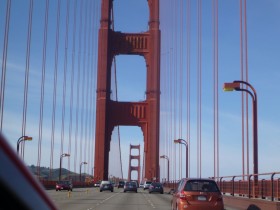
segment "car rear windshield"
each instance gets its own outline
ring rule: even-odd
[[[158,186],[162,186],[161,183],[151,183],[151,185],[158,187]]]
[[[184,191],[202,191],[213,192],[217,192],[219,191],[218,187],[216,183],[212,181],[198,180],[188,180],[184,188]]]

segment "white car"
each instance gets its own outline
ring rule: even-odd
[[[144,190],[149,189],[150,185],[151,185],[152,181],[145,181],[144,184],[143,188]]]

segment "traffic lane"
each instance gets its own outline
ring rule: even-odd
[[[115,188],[113,192],[107,191],[99,192],[99,188],[87,188],[89,189],[81,188],[77,188],[72,190],[74,192],[62,191],[48,190],[47,192],[51,198],[57,206],[59,210],[86,210],[90,209],[95,210],[131,210],[161,209],[163,210],[167,209],[171,209],[171,204],[170,204],[172,196],[171,194],[163,194],[155,193],[149,194],[147,190],[138,189],[138,193],[132,192],[128,192],[124,193],[122,188],[119,189]],[[228,206],[225,206],[225,210],[240,210],[240,209]]]
[[[50,197],[56,205],[57,206],[59,210],[82,210],[95,209],[95,207],[99,205],[107,199],[110,199],[111,196],[115,196],[116,194],[109,191],[105,191],[101,193],[99,192],[99,188],[87,188],[89,189],[81,188],[74,188],[72,192],[70,191],[62,191],[48,190],[48,193]]]
[[[139,188],[138,193],[132,192],[128,192],[124,193],[122,189],[114,189],[114,192],[107,191],[99,192],[99,188],[79,189],[75,188],[72,192],[63,191],[57,192],[54,190],[47,191],[51,198],[57,206],[59,210],[86,210],[90,209],[101,210],[124,210],[133,209],[137,210],[156,209],[170,209],[170,203],[171,195],[165,194],[151,194],[140,189]]]
[[[138,210],[155,209],[170,210],[170,202],[171,196],[167,194],[149,194],[146,190],[146,192],[140,189],[138,189],[138,193],[132,192],[128,192],[124,193],[123,190],[119,191],[120,192],[116,196],[109,199],[104,202],[99,206],[94,209],[98,210],[105,210],[103,209],[110,210]]]

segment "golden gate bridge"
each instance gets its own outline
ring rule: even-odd
[[[95,136],[98,45],[101,13],[102,9],[101,0],[95,1],[56,1],[48,0],[39,3],[34,1],[18,2],[1,1],[0,29],[1,77],[0,120],[1,133],[5,135],[12,145],[16,147],[16,141],[23,136],[32,136],[32,142],[21,141],[19,155],[29,164],[49,167],[51,180],[52,169],[58,167],[60,157],[64,154],[70,154],[70,158],[63,158],[65,168],[78,173],[82,162],[86,161],[85,172],[93,175],[94,171]],[[250,7],[242,0],[235,7],[235,24],[239,23],[235,39],[239,42],[239,58],[235,60],[239,65],[235,73],[229,70],[228,74],[238,76],[230,81],[220,81],[220,75],[227,74],[219,65],[223,40],[219,32],[221,19],[220,14],[227,13],[227,7],[221,7],[222,3],[215,0],[206,2],[200,0],[195,3],[189,0],[167,1],[160,1],[159,14],[161,36],[160,61],[161,71],[160,78],[160,137],[159,154],[167,157],[171,164],[168,170],[171,180],[177,180],[186,176],[213,177],[221,181],[226,177],[233,181],[238,177],[244,189],[239,194],[247,194],[248,178],[254,178],[258,173],[269,179],[267,194],[273,197],[278,194],[276,181],[270,177],[278,174],[277,169],[260,173],[256,168],[258,163],[255,159],[258,155],[249,143],[257,131],[258,127],[251,128],[257,115],[251,107],[250,89],[242,84],[238,90],[244,89],[237,99],[231,94],[227,100],[239,99],[239,124],[240,129],[238,137],[238,148],[232,147],[233,153],[230,160],[221,150],[223,139],[231,135],[221,130],[222,119],[227,119],[220,115],[222,83],[237,80],[252,84],[253,73],[249,71],[249,65],[247,12]],[[109,175],[123,178],[128,168],[129,151],[122,150],[130,144],[122,139],[122,126],[118,126],[113,130],[110,147]],[[115,101],[121,101],[119,89],[128,80],[138,79],[137,71],[141,71],[141,77],[147,78],[145,70],[145,61],[142,57],[136,61],[141,63],[142,69],[132,66],[123,75],[119,75],[121,60],[128,63],[132,56],[116,55],[113,59],[111,70],[110,98]],[[149,1],[138,2],[132,7],[143,21],[137,32],[148,31],[149,15]],[[111,29],[117,32],[122,29],[117,21],[120,14],[119,1],[113,1]],[[131,89],[135,96],[140,92],[139,102],[146,100],[147,91],[145,86],[140,91],[127,86],[122,89]],[[160,158],[160,179],[167,179],[167,161]],[[135,143],[141,143],[141,156],[144,157],[144,138],[139,127],[139,136]],[[238,168],[223,170],[229,161],[237,162],[232,164]],[[126,17],[131,23],[131,33],[135,31],[134,27],[139,22]],[[178,139],[186,140],[186,145],[173,143]],[[231,180],[222,189],[229,192]],[[133,132],[127,139],[134,139]],[[206,44],[205,35],[210,37]],[[143,171],[145,161],[141,161]],[[262,87],[254,86],[258,91]],[[40,170],[36,173],[40,179]],[[146,10],[139,12],[143,6]],[[141,171],[141,179],[145,178]],[[210,101],[208,105],[204,101]]]

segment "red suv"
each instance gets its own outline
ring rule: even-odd
[[[71,181],[67,180],[62,180],[64,181],[58,181],[56,184],[56,191],[66,190],[71,191],[73,190],[73,186]]]
[[[173,194],[172,200],[171,202],[172,210],[183,210],[181,209],[188,210],[224,210],[224,206],[223,199],[222,195],[215,181],[211,179],[207,179],[198,178],[194,179],[184,178],[179,183],[177,188]]]

